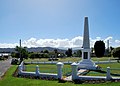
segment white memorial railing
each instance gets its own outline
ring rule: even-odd
[[[21,77],[22,75],[25,76],[23,75],[28,76],[43,77],[51,77],[52,78],[61,80],[63,76],[63,72],[62,74],[63,70],[62,72],[63,66],[64,64],[61,62],[59,62],[56,64],[57,68],[57,73],[56,74],[48,73],[41,73],[39,69],[39,67],[40,66],[36,65],[36,69],[35,72],[29,72],[25,71],[25,67],[24,62],[20,62],[22,63],[20,64],[18,69],[18,73]],[[74,62],[74,63],[71,64],[72,72],[70,76],[71,76],[71,80],[100,80],[100,79],[104,80],[119,79],[120,79],[120,77],[112,77],[111,73],[110,72],[110,67],[107,67],[106,74],[106,76],[82,76],[78,75],[78,64]]]
[[[55,65],[57,65],[57,74],[47,73],[40,73],[39,67],[40,66],[36,65],[36,71],[34,72],[30,72],[24,71],[25,69],[24,62],[20,62],[22,63],[20,64],[18,70],[18,74],[22,76],[22,75],[25,76],[23,75],[28,76],[26,75],[31,76],[44,77],[50,77],[56,79],[62,79],[62,73],[63,63],[59,62]]]
[[[114,79],[120,79],[120,77],[112,77],[110,71],[110,67],[107,67],[106,74],[106,76],[79,76],[77,75],[78,71],[77,73],[78,68],[78,64],[77,63],[73,63],[71,64],[72,70],[72,80],[78,80],[76,79],[83,80],[101,80],[99,79],[105,80],[109,80],[107,81]]]

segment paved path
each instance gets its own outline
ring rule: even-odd
[[[1,61],[0,62],[0,77],[4,75],[4,74],[8,69],[11,65],[11,59],[7,59],[9,60]]]
[[[77,74],[78,75],[82,74],[87,72],[87,70],[85,69],[80,69]],[[72,81],[72,76],[72,75],[65,78],[63,79],[67,81]]]

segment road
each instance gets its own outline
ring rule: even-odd
[[[9,60],[1,61],[0,62],[0,77],[4,75],[4,74],[8,69],[11,65],[11,59],[7,59]]]

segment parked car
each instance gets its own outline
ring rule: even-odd
[[[48,61],[57,61],[59,59],[57,58],[49,58]]]
[[[16,58],[12,58],[11,63],[12,65],[16,65],[18,63],[18,59]]]

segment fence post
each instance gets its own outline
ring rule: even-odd
[[[71,64],[72,68],[72,80],[78,79],[77,78],[77,66],[78,68],[77,62],[76,64],[75,62]]]
[[[39,76],[40,72],[39,71],[39,67],[40,66],[36,65],[36,76]]]
[[[21,65],[22,69],[23,72],[25,70],[25,66],[23,60],[20,65]]]
[[[62,62],[58,62],[57,65],[57,71],[58,79],[61,80],[62,78],[62,69],[64,64]]]
[[[110,58],[108,59],[109,63],[111,62]]]
[[[68,63],[69,65],[69,60]]]
[[[107,67],[107,69],[106,80],[108,80],[112,79],[111,75],[110,74],[110,67]]]
[[[22,68],[22,66],[20,64],[18,67],[18,74],[21,74]]]
[[[22,63],[23,69],[24,72],[26,69],[24,62]]]

